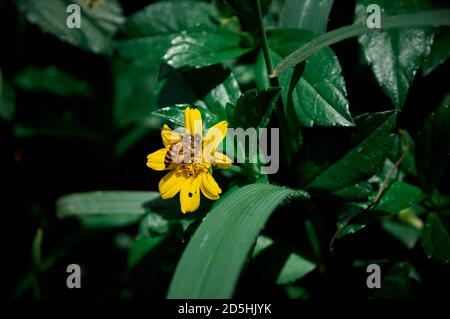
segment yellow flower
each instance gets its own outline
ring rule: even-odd
[[[183,132],[177,132],[164,125],[161,132],[164,148],[163,148],[147,156],[147,166],[155,170],[172,170],[163,177],[159,183],[159,191],[163,199],[168,199],[173,197],[180,191],[180,199],[181,209],[183,213],[192,212],[198,209],[200,202],[200,190],[207,199],[217,200],[222,191],[213,177],[211,173],[211,167],[216,166],[223,168],[227,168],[232,165],[230,158],[226,155],[215,150],[226,135],[227,125],[226,121],[219,122],[208,130],[205,137],[203,137],[203,128],[201,115],[199,109],[193,109],[188,107],[185,111],[184,118],[184,125],[185,127]]]

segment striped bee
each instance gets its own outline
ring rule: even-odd
[[[201,137],[197,134],[195,135],[185,134],[180,142],[175,143],[170,145],[167,151],[165,156],[164,163],[166,168],[173,168],[173,164],[186,164],[199,163],[201,160],[201,148],[202,150]]]

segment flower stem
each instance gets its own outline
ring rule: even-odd
[[[262,48],[263,53],[267,70],[267,71],[269,75],[273,73],[273,68],[272,61],[270,55],[270,50],[268,44],[267,36],[265,30],[263,20],[262,11],[261,7],[260,0],[256,0],[256,4],[258,19],[258,28],[260,36]]]

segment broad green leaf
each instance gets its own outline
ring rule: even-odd
[[[124,20],[121,7],[118,0],[99,1],[97,5],[89,6],[88,1],[80,0],[62,0],[46,1],[24,0],[18,0],[17,3],[22,12],[26,14],[27,18],[30,22],[38,25],[43,31],[51,33],[56,36],[61,40],[89,51],[96,53],[108,54],[111,53],[111,40],[114,35]],[[67,12],[68,6],[72,4],[79,5],[81,16],[81,24],[80,28],[69,28],[65,21],[73,21],[71,15],[74,11]]]
[[[145,213],[144,203],[154,199],[159,198],[159,193],[155,192],[119,191],[99,191],[95,192],[79,193],[62,196],[56,203],[58,218],[77,217],[86,228],[120,227],[135,223],[141,219]]]
[[[213,25],[215,20],[219,19],[219,14],[214,4],[197,1],[187,1],[186,0],[173,2],[159,2],[151,4],[131,16],[127,18],[126,22],[120,32],[130,38],[137,38],[163,34],[172,34],[199,24],[204,25]]]
[[[261,89],[252,89],[240,96],[236,103],[235,107],[232,111],[232,117],[230,120],[230,126],[237,128],[241,127],[245,129],[248,128],[258,128],[267,126],[272,112],[275,106],[275,102],[281,91],[281,87],[273,87],[275,88]]]
[[[381,168],[391,149],[394,141],[393,131],[396,125],[397,114],[394,112],[384,112],[386,120],[379,126],[365,139],[338,161],[329,167],[307,186],[309,189],[332,190],[337,190],[355,184],[368,178]]]
[[[387,213],[371,210],[367,210],[370,204],[369,202],[357,203],[353,203],[351,202],[346,204],[342,207],[340,212],[338,216],[337,229],[343,227],[337,237],[340,238],[350,234],[356,233],[364,228],[368,225],[374,222],[387,215]],[[351,220],[348,222],[346,221]]]
[[[150,118],[152,111],[157,109],[155,88],[158,81],[158,72],[150,68],[138,67],[122,61],[117,61],[114,65],[115,86],[114,95],[114,109],[113,113],[114,121],[117,127],[124,127],[131,124],[142,124]]]
[[[371,66],[377,80],[387,95],[398,109],[402,108],[411,83],[417,70],[421,65],[423,60],[430,52],[431,45],[433,41],[433,33],[430,29],[422,28],[404,28],[398,29],[387,30],[380,32],[373,32],[362,35],[359,39],[362,48],[366,59]],[[383,0],[358,0],[356,8],[356,21],[365,21],[367,16],[366,9],[369,4],[378,4],[383,10],[383,15],[391,15],[409,13],[426,10],[432,8],[428,0],[401,0],[397,1]],[[381,25],[383,28],[383,20],[381,20]]]
[[[184,112],[187,107],[195,107],[199,109],[202,115],[203,127],[204,130],[212,126],[221,121],[203,105],[176,105],[174,106],[166,107],[156,110],[152,114],[162,119],[163,120],[172,124],[172,129],[180,128],[184,128]]]
[[[177,2],[160,2],[151,4],[129,17],[121,30],[121,39],[115,42],[115,46],[122,57],[131,61],[137,65],[153,69],[158,71],[161,60],[165,52],[169,49],[172,39],[180,32],[184,30],[195,26],[199,24],[211,26],[214,25],[213,21],[219,17],[213,4],[199,2],[197,1],[179,1]]]
[[[0,118],[1,118],[7,121],[11,121],[13,119],[15,110],[15,96],[13,88],[7,83],[0,69]]]
[[[432,257],[441,262],[446,264],[450,264],[450,235],[443,222],[437,213],[430,213],[427,218],[425,224],[422,234],[421,241],[425,251],[425,254],[430,258]]]
[[[425,194],[421,190],[421,189],[405,182],[395,181],[388,189],[383,195],[379,203],[375,208],[377,210],[386,212],[391,214],[395,214],[399,213],[402,209],[408,208],[419,202],[425,198]]]
[[[373,194],[374,190],[370,183],[366,182],[361,182],[344,188],[333,192],[333,196],[347,200],[357,201],[358,200],[367,200],[370,195]]]
[[[427,57],[421,67],[423,72],[424,76],[428,75],[447,60],[450,56],[450,33],[447,29],[446,32],[437,33],[435,36],[434,42],[432,46],[430,55]]]
[[[227,104],[231,104],[235,105],[241,95],[240,87],[233,73],[230,73],[228,77],[224,81],[213,88],[203,99],[203,100],[207,105],[210,110],[220,118],[226,118],[226,108]]]
[[[302,199],[309,198],[306,192],[289,189],[267,184],[250,184],[226,194],[213,208],[201,223],[186,247],[178,264],[169,289],[168,298],[231,298],[243,267],[257,237],[266,222],[277,206],[287,199],[292,200],[297,198]]]
[[[298,28],[312,31],[317,34],[321,34],[325,32],[328,24],[328,19],[334,0],[315,1],[307,0],[285,0],[279,23],[282,28]]]
[[[435,188],[446,168],[449,161],[450,155],[450,94],[444,100],[440,107],[429,116],[419,131],[416,138],[415,153],[415,160],[418,175],[423,187],[427,192],[431,192]]]
[[[16,75],[14,79],[16,86],[24,90],[35,92],[46,92],[58,95],[62,97],[71,97],[75,96],[88,97],[92,95],[92,90],[87,82],[80,80],[69,74],[53,66],[41,69],[33,67],[28,67]]]
[[[165,54],[163,59],[167,64],[176,69],[186,67],[203,67],[223,62],[240,56],[252,50],[250,46],[248,35],[221,28],[199,27],[193,27],[193,28],[183,31],[172,39],[171,46]]]
[[[309,127],[314,126],[352,126],[354,125],[349,109],[345,84],[340,65],[338,59],[331,49],[324,48],[308,58],[302,75],[292,91],[292,97],[287,96],[289,93],[287,89],[283,91],[282,95],[285,106],[287,104],[288,98],[292,98],[292,102],[298,121],[301,125]],[[274,63],[280,62],[282,58],[287,56],[299,46],[306,43],[315,37],[312,33],[304,30],[288,29],[280,29],[269,32],[269,45],[274,52],[272,56]],[[293,71],[289,71],[279,76],[280,85],[286,88],[290,87]]]
[[[369,33],[374,33],[381,32],[376,28],[368,28],[366,24],[366,20],[351,25],[345,26],[325,33],[315,38],[306,44],[296,50],[278,64],[274,70],[272,77],[278,76],[289,69],[306,60],[309,56],[326,47],[347,39]],[[448,18],[450,10],[446,9],[437,10],[408,14],[403,14],[392,16],[387,16],[383,17],[383,23],[382,27],[384,30],[396,28],[425,26],[429,27],[446,26],[450,26],[450,21]]]

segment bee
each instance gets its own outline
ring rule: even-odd
[[[201,138],[197,133],[193,136],[189,134],[185,134],[180,142],[175,143],[170,145],[165,155],[164,163],[166,168],[171,168],[173,164],[182,164],[180,163],[188,164],[197,163],[201,161]]]

